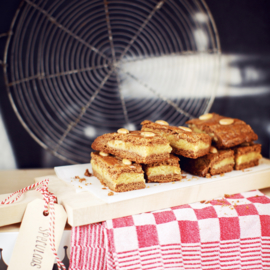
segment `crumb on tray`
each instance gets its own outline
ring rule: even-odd
[[[89,172],[89,170],[87,168],[84,174],[85,176],[90,177],[93,175]]]

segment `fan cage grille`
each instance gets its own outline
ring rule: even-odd
[[[146,119],[153,120],[162,119],[167,121],[172,125],[183,125],[190,118],[199,116],[209,110],[213,102],[219,78],[220,56],[219,38],[211,15],[204,1],[169,0],[165,1],[82,1],[35,1],[25,0],[17,10],[12,23],[6,45],[4,61],[4,72],[7,89],[11,103],[22,124],[32,137],[43,147],[58,157],[70,163],[78,163],[89,162],[92,141],[99,135],[109,132],[114,132],[119,128],[140,129],[140,123]],[[205,71],[210,75],[206,83],[207,91],[199,86],[204,77]],[[195,35],[199,35],[207,41],[203,48]],[[198,70],[194,79],[189,73]],[[175,82],[176,88],[171,87],[167,82]],[[186,89],[190,96],[182,93],[180,89]],[[180,72],[182,77],[179,84],[178,79]]]

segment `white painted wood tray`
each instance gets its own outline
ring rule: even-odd
[[[151,192],[142,196],[130,196],[130,199],[106,201],[94,195],[88,191],[82,192],[77,192],[73,186],[59,179],[56,175],[52,175],[36,178],[35,181],[40,181],[46,178],[50,178],[49,189],[58,197],[58,202],[64,206],[68,215],[68,223],[72,226],[78,226],[103,221],[109,219],[135,214],[162,209],[179,205],[204,200],[209,200],[229,194],[270,187],[270,161],[266,159],[262,159],[258,167],[247,169],[243,171],[228,173],[223,177],[218,176],[206,181],[206,179],[197,177],[190,180],[195,182],[191,184],[180,185],[180,183],[170,184],[172,188],[165,191]],[[187,174],[187,179],[192,178]],[[70,175],[71,178],[76,175]],[[153,186],[148,189],[154,188]]]

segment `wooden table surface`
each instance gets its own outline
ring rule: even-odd
[[[0,170],[0,194],[4,194],[11,193],[30,185],[34,183],[34,178],[49,175],[54,175],[54,169],[22,169],[20,170]],[[270,187],[260,190],[266,195],[270,196]]]
[[[14,192],[21,189],[34,183],[34,178],[49,175],[54,175],[54,169],[22,169],[20,170],[0,170],[0,194],[5,194]]]
[[[6,196],[2,194],[4,194],[11,193],[21,189],[34,183],[34,179],[39,177],[41,178],[49,175],[53,176],[55,175],[54,170],[55,169],[30,169],[24,170],[26,169],[22,170],[0,170],[0,194],[2,198]],[[266,195],[270,196],[270,187],[262,189],[261,188],[261,193],[262,192]],[[30,192],[26,195],[28,196],[32,196],[31,192]],[[269,184],[270,182],[270,176],[269,178]],[[13,218],[13,214],[9,214],[12,216]],[[12,223],[8,223],[6,224],[10,224]]]

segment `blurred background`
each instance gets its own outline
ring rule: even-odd
[[[215,95],[203,109],[218,113],[222,115],[241,119],[250,124],[259,137],[258,142],[262,144],[262,155],[269,159],[270,151],[270,31],[270,19],[269,14],[270,2],[266,0],[229,0],[225,1],[205,0],[206,12],[208,7],[218,33],[216,42],[218,48],[220,42],[221,54],[218,61],[220,70]],[[12,60],[16,58],[10,51],[5,63],[5,48],[10,32],[12,21],[15,16],[19,6],[23,9],[30,5],[37,10],[33,3],[41,3],[37,1],[26,1],[10,0],[0,2],[0,59],[2,66],[0,70],[0,169],[33,168],[49,168],[70,163],[70,160],[63,158],[65,151],[58,158],[45,143],[39,143],[30,134],[24,121],[20,121],[16,113],[18,102],[12,104],[8,94],[15,96],[13,88],[8,92],[10,88],[6,86],[4,64],[9,63],[16,66],[21,64]],[[135,89],[132,93],[124,93],[131,87],[129,81],[116,76],[115,81],[119,80],[123,89],[123,95],[139,95],[146,100],[144,96],[144,91]],[[157,63],[155,59],[143,63],[139,63],[137,67],[124,66],[131,74],[143,65],[151,71],[151,67]],[[111,130],[105,128],[95,132],[99,128],[92,129],[90,125],[85,133],[90,135],[89,143],[94,135]],[[152,120],[163,117],[161,113],[151,114]],[[199,35],[196,40],[199,45],[204,43],[204,37]],[[193,65],[185,64],[186,69],[192,74]],[[202,23],[206,19],[202,16],[197,18],[197,23]],[[176,125],[181,121],[176,117],[171,122]],[[19,29],[19,25],[14,25],[13,31]],[[6,71],[11,72],[12,68],[8,66]],[[138,128],[136,123],[129,128]],[[211,74],[204,75],[211,80]],[[11,75],[7,74],[7,78],[11,81]],[[25,31],[27,37],[27,28],[19,31]],[[46,11],[46,4],[41,8]],[[87,157],[81,160],[87,162]],[[200,45],[196,48],[200,51]],[[101,126],[103,120],[100,117]],[[219,58],[218,49],[216,53]],[[206,62],[212,60],[207,58]],[[116,128],[111,125],[111,129]],[[105,60],[104,65],[108,64]],[[196,80],[196,74],[193,79]]]

